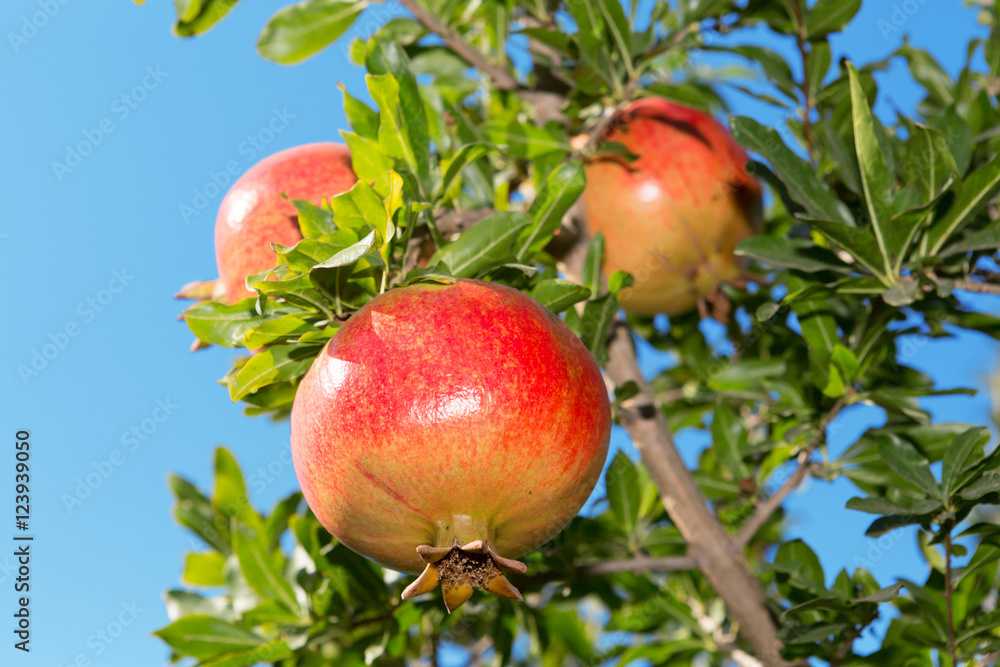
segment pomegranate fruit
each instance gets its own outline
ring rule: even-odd
[[[350,189],[358,179],[352,170],[350,153],[346,146],[334,143],[314,143],[288,149],[267,157],[252,167],[236,181],[224,198],[217,217],[215,232],[216,259],[222,288],[230,305],[254,294],[245,287],[246,276],[264,271],[277,265],[277,258],[271,247],[272,242],[287,246],[296,244],[302,237],[297,221],[297,213],[293,204],[280,195],[285,194],[291,199],[301,199],[316,203]]]
[[[525,572],[524,565],[513,559],[544,544],[572,519],[593,490],[606,458],[611,422],[609,402],[600,371],[587,349],[561,320],[529,297],[509,287],[460,278],[450,284],[421,284],[390,290],[363,306],[329,341],[299,386],[292,410],[291,435],[294,468],[309,506],[323,525],[346,546],[388,568],[421,575],[403,592],[404,599],[429,591],[440,583],[449,612],[464,603],[476,588],[520,600],[520,594],[503,575]]]
[[[693,308],[699,298],[716,287],[720,281],[736,279],[743,270],[734,253],[735,245],[755,233],[762,216],[762,195],[759,183],[746,172],[747,155],[723,126],[709,114],[659,98],[644,98],[631,103],[614,118],[601,138],[623,144],[639,158],[630,164],[617,157],[600,154],[587,165],[584,198],[591,233],[602,231],[605,237],[605,271],[625,270],[634,276],[634,285],[622,291],[619,299],[627,312],[643,315],[683,313]]]

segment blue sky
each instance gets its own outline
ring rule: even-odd
[[[363,73],[344,58],[346,39],[305,64],[290,69],[265,62],[253,52],[259,30],[284,1],[245,2],[205,38],[185,42],[171,36],[172,3],[85,3],[79,0],[6,0],[0,10],[0,74],[8,93],[0,109],[4,158],[0,164],[0,257],[15,277],[15,288],[4,290],[5,312],[0,329],[5,354],[0,383],[4,400],[0,426],[6,435],[27,428],[32,434],[32,654],[14,651],[8,629],[0,649],[2,664],[128,666],[166,662],[167,651],[150,633],[167,622],[160,591],[178,585],[183,552],[196,547],[172,520],[166,473],[174,470],[205,486],[210,480],[211,449],[224,443],[234,450],[249,476],[255,503],[264,508],[297,487],[288,458],[288,424],[245,418],[215,380],[225,372],[232,353],[221,349],[189,354],[190,333],[176,318],[182,306],[171,297],[184,282],[215,277],[212,228],[231,162],[240,173],[265,155],[302,143],[338,139],[338,128],[345,127],[337,81],[364,98]],[[953,2],[947,12],[914,0],[908,3],[868,2],[848,33],[834,38],[834,52],[861,63],[888,54],[908,31],[914,45],[931,49],[952,73],[962,65],[966,37],[982,33],[973,13]],[[868,554],[867,516],[843,510],[851,485],[813,483],[790,499],[791,535],[804,537],[821,554],[829,576]],[[978,336],[914,347],[910,363],[934,375],[945,387],[983,380],[996,361],[996,347]],[[911,534],[886,548],[871,567],[880,581],[925,575]],[[880,112],[913,108],[920,95],[900,62],[880,78],[885,93]],[[983,397],[937,399],[932,405],[937,418],[987,423],[989,400]],[[879,423],[878,411],[861,407],[845,411],[830,448],[838,453],[867,425]],[[0,547],[0,615],[13,614],[12,548]],[[378,20],[401,14],[397,5],[385,5],[357,25],[349,36],[364,36]],[[734,109],[773,123],[780,119],[761,105],[734,98]],[[896,31],[883,32],[901,6],[916,8]],[[704,444],[703,439],[684,435],[679,442],[690,460]],[[0,479],[13,472],[13,453],[0,459]],[[998,301],[980,297],[975,305],[996,313]],[[646,369],[662,366],[662,360],[643,354]],[[18,372],[35,362],[36,374]],[[615,445],[628,445],[619,432]]]

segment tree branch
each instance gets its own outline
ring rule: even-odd
[[[615,386],[634,380],[641,392],[630,404],[619,409],[618,420],[631,437],[660,492],[661,499],[671,518],[695,554],[698,565],[725,603],[730,614],[756,655],[765,665],[776,666],[788,664],[780,656],[781,644],[777,637],[777,628],[767,607],[765,594],[759,582],[752,573],[742,551],[729,536],[709,508],[708,503],[676,448],[665,419],[638,365],[628,327],[619,321],[615,326],[608,348],[609,360],[604,369]]]
[[[1000,284],[996,284],[991,282],[979,282],[971,280],[955,280],[954,287],[961,290],[978,293],[1000,295]]]
[[[754,513],[740,529],[735,539],[740,548],[745,547],[757,532],[769,519],[774,512],[779,508],[786,497],[799,486],[814,466],[810,459],[816,448],[823,442],[827,428],[845,406],[847,398],[854,392],[850,392],[836,402],[823,420],[817,433],[805,449],[800,452],[797,458],[798,467],[795,471],[776,492],[759,505]]]
[[[697,559],[691,556],[668,556],[666,557],[638,557],[630,559],[606,561],[578,567],[576,573],[581,576],[586,576],[626,572],[675,571],[681,571],[697,569],[698,565]]]
[[[439,21],[435,16],[421,6],[414,0],[399,0],[401,4],[409,10],[426,28],[439,36],[451,49],[471,66],[484,73],[492,79],[496,86],[504,90],[515,92],[520,91],[521,87],[516,80],[507,70],[492,63],[479,51],[464,41],[459,34]]]

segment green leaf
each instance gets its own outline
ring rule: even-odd
[[[770,49],[764,47],[747,45],[737,45],[709,48],[709,50],[721,51],[734,53],[753,62],[759,63],[768,79],[774,84],[776,88],[792,100],[797,100],[797,87],[791,70],[785,58]]]
[[[231,398],[234,402],[264,386],[297,378],[304,374],[308,369],[319,350],[317,346],[280,345],[270,347],[258,353],[245,364],[231,380],[229,386]]]
[[[878,450],[882,461],[902,478],[931,497],[943,500],[942,489],[931,473],[928,462],[911,444],[895,437],[879,436],[878,441]]]
[[[583,283],[590,291],[594,298],[601,292],[601,267],[603,260],[605,241],[603,232],[598,232],[592,236],[589,242],[583,270]]]
[[[498,150],[494,145],[484,142],[477,142],[464,145],[451,159],[433,200],[438,201],[448,195],[448,191],[456,180],[467,166],[489,152]]]
[[[483,219],[468,230],[456,241],[439,250],[431,260],[432,264],[438,262],[444,263],[455,277],[475,277],[506,262],[512,258],[515,241],[519,232],[530,224],[531,218],[524,214],[511,212],[501,212]]]
[[[573,305],[588,298],[591,294],[588,289],[571,281],[563,279],[548,279],[539,282],[531,291],[529,295],[548,309],[556,313],[562,312]]]
[[[860,498],[852,497],[846,504],[846,508],[867,513],[884,515],[901,514],[912,514],[917,515],[928,514],[938,510],[942,506],[939,501],[930,499],[919,500],[911,506],[905,506],[897,504],[885,498],[875,497]]]
[[[842,31],[854,17],[857,13],[861,6],[861,0],[819,0],[808,10],[808,14],[805,20],[805,30],[807,40],[814,40],[830,33]]]
[[[188,22],[194,19],[202,9],[202,0],[174,0],[175,12],[179,21],[184,22]]]
[[[233,549],[238,559],[242,573],[250,587],[264,599],[274,599],[296,614],[301,614],[301,609],[292,588],[284,578],[283,573],[279,567],[282,559],[279,554],[277,558],[265,553],[257,537],[248,537],[244,528],[233,531]]]
[[[372,140],[376,140],[379,126],[379,114],[363,102],[351,95],[343,84],[338,82],[337,86],[343,95],[345,116],[351,128],[360,136]]]
[[[274,319],[270,319],[248,331],[244,335],[243,345],[249,349],[260,348],[279,340],[288,338],[313,330],[313,325],[294,314],[289,314]]]
[[[634,278],[630,273],[619,270],[615,270],[608,279],[608,291],[618,297],[622,291],[632,287],[634,284]]]
[[[223,572],[226,559],[224,555],[216,551],[202,553],[190,553],[186,555],[183,578],[185,582],[194,585],[212,587],[226,585],[226,579]]]
[[[620,0],[594,0],[601,13],[607,28],[611,35],[614,46],[617,48],[621,61],[630,73],[630,77],[634,76],[632,69],[632,55],[630,47],[631,30],[623,9]]]
[[[308,0],[284,8],[275,14],[264,29],[257,43],[258,52],[266,59],[283,64],[293,64],[308,58],[327,46],[349,29],[360,13],[369,3],[365,1]]]
[[[184,617],[154,633],[180,654],[200,659],[208,659],[238,650],[260,647],[266,643],[265,639],[238,625],[208,616],[192,615]]]
[[[231,306],[215,302],[203,302],[190,307],[184,313],[184,318],[191,331],[201,340],[207,343],[233,348],[242,346],[245,333],[271,319],[275,319],[295,311],[287,307],[273,307],[268,309],[265,315],[258,315],[255,309],[254,299],[245,299]]]
[[[219,447],[215,449],[214,470],[214,490],[212,502],[214,508],[219,515],[231,521],[235,519],[255,529],[259,528],[262,524],[261,518],[250,504],[243,475],[238,463],[232,453],[224,447]]]
[[[848,63],[847,68],[849,72],[855,142],[867,208],[878,249],[883,261],[885,275],[891,277],[894,273],[891,264],[894,260],[889,248],[891,208],[891,182],[885,156],[891,152],[891,148],[883,142],[881,137],[876,130],[876,120],[873,115],[856,69],[852,64]]]
[[[189,37],[205,33],[229,13],[229,12],[240,0],[203,0],[199,2],[193,2],[187,7],[183,17],[179,17],[173,28],[174,34],[180,37]],[[195,12],[193,5],[199,5],[198,15],[192,16]]]
[[[528,212],[533,222],[532,226],[523,231],[518,239],[516,255],[518,261],[523,261],[535,253],[541,251],[559,228],[564,215],[582,194],[585,184],[584,169],[581,161],[574,160],[563,163],[548,175],[541,190],[536,196]]]
[[[341,135],[351,152],[352,168],[360,180],[368,182],[375,182],[384,177],[385,173],[393,167],[393,162],[383,151],[378,141],[353,133],[340,130]]]
[[[971,466],[979,462],[982,456],[982,446],[989,441],[989,430],[979,427],[973,427],[961,434],[950,444],[943,459],[941,485],[946,496],[950,496],[956,489],[956,483],[962,474]]]
[[[934,128],[911,122],[908,126],[910,137],[907,143],[907,173],[913,176],[907,182],[918,187],[923,197],[923,202],[929,202],[936,197],[942,186],[951,175],[958,175],[959,171],[956,161],[940,131]]]
[[[809,88],[810,94],[814,99],[823,87],[823,83],[829,71],[832,60],[832,54],[829,42],[824,39],[811,43],[806,62],[806,70],[808,74]]]
[[[972,233],[955,243],[943,249],[938,255],[942,257],[965,253],[978,250],[989,250],[1000,248],[1000,229],[996,228],[989,228]]]
[[[912,525],[921,524],[927,520],[927,515],[905,514],[901,515],[888,515],[875,520],[865,532],[865,536],[876,538],[891,532],[901,527]]]
[[[811,585],[819,590],[825,590],[825,578],[822,566],[814,551],[801,539],[796,539],[780,545],[774,559],[774,565],[787,572],[795,573],[800,580]]]
[[[721,467],[727,471],[736,481],[749,478],[751,473],[743,458],[747,443],[748,434],[738,415],[727,405],[723,404],[716,407],[711,425],[712,445],[713,452]]]
[[[818,231],[832,243],[851,254],[858,262],[865,267],[884,284],[890,283],[889,278],[885,273],[885,266],[884,257],[880,254],[876,239],[872,232],[866,228],[850,226],[842,223],[829,220],[812,218],[803,218],[809,225]]]
[[[814,168],[788,148],[775,130],[763,126],[755,120],[745,117],[733,117],[730,122],[734,138],[749,150],[760,155],[768,160],[775,172],[788,189],[789,195],[813,217],[826,220],[838,220],[847,225],[853,225],[854,221],[847,209],[817,177]]]
[[[956,189],[955,197],[947,211],[932,224],[927,233],[928,255],[936,255],[948,240],[975,216],[1000,190],[1000,153],[991,160],[966,177]]]
[[[367,74],[366,78],[370,94],[378,105],[380,114],[380,127],[378,135],[379,144],[385,154],[402,160],[411,173],[415,175],[421,174],[422,164],[427,158],[413,146],[408,131],[407,122],[400,106],[400,91],[398,82],[391,74],[377,75]]]
[[[332,234],[336,232],[337,228],[333,220],[333,215],[330,211],[305,200],[292,200],[298,214],[297,222],[304,237],[313,239]]]
[[[278,662],[293,655],[293,651],[285,639],[274,639],[256,648],[239,650],[199,664],[199,667],[251,667],[263,662],[274,665],[271,661]]]
[[[606,294],[599,297],[591,299],[586,305],[579,324],[580,338],[601,366],[607,360],[606,343],[608,334],[618,308],[618,302],[613,294]]]
[[[232,551],[229,543],[228,521],[216,527],[216,513],[209,499],[205,496],[191,483],[176,475],[170,475],[169,482],[171,488],[177,499],[174,509],[174,515],[178,523],[186,527],[197,535],[208,544],[223,554],[227,555]]]
[[[282,535],[288,526],[289,519],[294,515],[302,501],[303,496],[300,490],[292,493],[279,502],[266,520],[264,530],[264,536],[266,540],[266,547],[270,552],[277,549]]]
[[[929,98],[933,100],[940,106],[949,106],[953,101],[952,91],[955,86],[951,78],[928,51],[911,47],[908,42],[904,41],[904,45],[897,50],[897,54],[906,59],[912,76],[918,83],[926,89]]]
[[[196,615],[208,616],[226,621],[233,621],[235,617],[234,611],[229,600],[222,596],[208,598],[192,591],[173,589],[164,592],[163,596],[168,618],[173,622],[185,616]]]
[[[944,113],[930,121],[943,137],[950,153],[953,157],[957,166],[959,175],[964,176],[969,167],[974,146],[974,140],[973,133],[968,120],[957,113],[953,104],[946,109]]]
[[[835,254],[804,239],[769,236],[761,234],[744,240],[734,250],[737,255],[749,257],[763,264],[775,267],[791,268],[811,273],[828,270],[838,271],[843,273],[850,271],[850,267],[840,260]]]
[[[395,136],[404,131],[413,153],[405,162],[413,165],[412,172],[418,179],[419,194],[423,199],[429,190],[426,186],[429,179],[431,149],[429,125],[426,108],[415,76],[410,67],[409,59],[401,46],[391,40],[375,39],[370,44],[365,61],[368,71],[375,75],[392,75],[397,85],[398,94],[387,97],[385,101],[395,98],[399,107],[391,116],[391,128],[386,134]],[[381,141],[383,133],[386,129],[387,120],[383,112],[380,116],[381,125],[379,135]],[[376,100],[382,112],[383,105]]]
[[[623,452],[619,451],[609,467],[605,477],[606,490],[610,509],[630,541],[634,539],[636,527],[640,512],[641,499],[638,476],[634,464]]]
[[[574,0],[567,3],[567,8],[577,27],[577,31],[574,36],[579,45],[579,53],[582,60],[587,65],[611,88],[620,87],[617,74],[613,67],[613,62],[603,30],[604,26],[599,11],[594,5],[594,0]]]

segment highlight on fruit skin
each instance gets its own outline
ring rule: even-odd
[[[616,114],[599,139],[622,143],[639,158],[629,164],[621,157],[600,153],[585,167],[587,183],[583,194],[590,233],[603,232],[605,239],[605,271],[609,274],[617,270],[630,272],[636,282],[618,296],[623,307],[629,313],[641,315],[676,315],[692,310],[701,298],[715,289],[720,282],[740,278],[744,266],[733,253],[737,244],[758,231],[762,217],[762,194],[759,182],[746,172],[747,155],[724,126],[707,113],[654,97],[638,99]]]
[[[350,189],[358,181],[352,169],[349,149],[342,144],[325,142],[302,145],[278,152],[258,162],[235,182],[222,201],[216,221],[215,234],[216,257],[222,294],[230,305],[255,293],[246,288],[246,277],[275,267],[278,261],[271,244],[293,245],[302,239],[297,220],[297,212],[290,200],[301,199],[316,204]]]
[[[320,353],[297,390],[291,417],[293,462],[305,499],[321,523],[343,544],[387,568],[420,575],[402,594],[406,598],[428,592],[440,585],[449,612],[466,602],[476,588],[519,600],[521,596],[506,576],[525,572],[525,566],[514,559],[539,547],[560,531],[577,513],[594,488],[606,459],[611,423],[608,395],[599,370],[588,350],[559,318],[524,294],[506,286],[460,278],[449,284],[424,283],[393,289],[369,302],[348,320]]]

